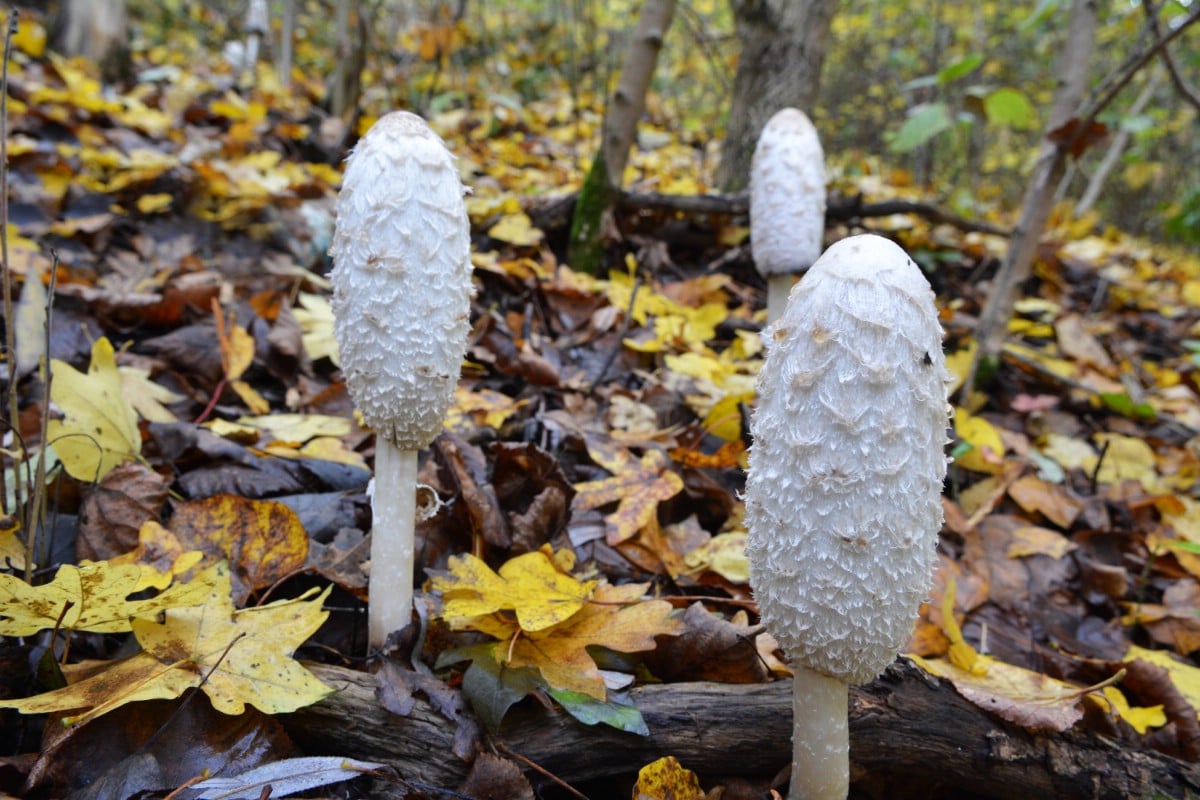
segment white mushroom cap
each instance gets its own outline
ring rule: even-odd
[[[822,248],[826,207],[825,172],[822,148],[815,128],[805,113],[795,108],[784,108],[773,115],[764,128],[757,143],[752,162],[750,182],[750,218],[752,255],[758,271],[765,276],[803,272],[819,257]]]
[[[332,301],[341,365],[351,395],[372,429],[404,451],[425,448],[439,434],[459,376],[469,331],[471,276],[469,222],[454,158],[442,141],[419,116],[398,110],[380,118],[357,145],[348,160],[342,188],[337,201],[337,218],[331,254],[334,260]]]
[[[768,355],[758,378],[746,494],[746,520],[752,585],[766,626],[797,663],[848,683],[868,682],[892,662],[909,635],[920,605],[931,588],[936,545],[942,521],[941,489],[946,470],[947,378],[934,295],[925,277],[900,246],[879,236],[861,234],[832,244],[793,290],[783,317],[767,329]]]

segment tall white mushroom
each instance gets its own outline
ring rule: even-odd
[[[756,267],[768,282],[768,322],[775,321],[783,311],[795,276],[807,270],[819,256],[822,250],[826,205],[824,160],[820,141],[815,128],[804,112],[794,108],[784,108],[773,115],[762,131],[753,156],[750,181],[751,250]]]
[[[375,479],[372,497],[373,519],[369,592],[369,638],[372,648],[382,647],[388,634],[410,623],[412,603],[417,454],[439,434],[457,382],[467,343],[472,288],[468,216],[454,158],[442,141],[418,115],[400,111],[387,114],[375,123],[349,156],[337,207],[337,218],[332,248],[334,329],[345,379],[352,398],[376,434]]]
[[[892,662],[909,635],[920,604],[931,588],[937,538],[942,522],[941,490],[946,470],[946,371],[933,292],[922,273],[900,246],[880,236],[862,235],[836,242],[819,258],[793,292],[782,317],[767,329],[768,355],[758,378],[745,500],[751,582],[765,624],[791,658],[794,671],[794,748],[790,800],[844,800],[848,793],[848,684],[870,681]]]

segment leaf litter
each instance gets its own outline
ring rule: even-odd
[[[352,624],[321,609],[332,584],[348,604],[363,600],[370,434],[358,424],[337,372],[324,260],[342,149],[304,143],[325,122],[316,86],[301,80],[290,93],[270,81],[241,93],[207,62],[185,71],[162,53],[138,53],[146,70],[173,69],[176,81],[145,80],[126,93],[103,91],[90,66],[45,54],[36,26],[22,22],[11,83],[12,270],[29,288],[47,285],[51,245],[61,254],[54,328],[49,336],[52,408],[42,408],[31,379],[40,350],[20,349],[23,446],[38,452],[37,417],[48,415],[62,513],[84,542],[55,555],[53,579],[0,575],[2,635],[70,639],[66,686],[9,686],[5,705],[105,725],[105,712],[138,699],[174,697],[198,686],[220,710],[288,711],[328,693],[290,654],[358,651]],[[761,284],[736,246],[739,219],[709,220],[691,240],[645,241],[668,221],[649,213],[629,222],[627,246],[608,276],[577,275],[553,247],[562,231],[540,201],[579,186],[574,143],[598,117],[598,99],[562,114],[550,98],[520,109],[527,144],[480,132],[514,125],[497,106],[460,108],[431,116],[478,190],[471,200],[479,325],[445,434],[424,457],[422,472],[445,505],[422,526],[426,600],[438,603],[419,662],[450,710],[458,686],[490,728],[529,696],[557,705],[582,722],[646,732],[625,692],[633,675],[669,680],[763,681],[784,671],[769,637],[725,601],[748,599],[739,514],[744,425],[761,356]],[[1199,708],[1200,514],[1192,497],[1199,477],[1200,260],[1062,215],[1052,223],[1038,277],[1018,306],[997,379],[959,406],[938,584],[913,633],[911,656],[989,713],[1034,731],[1088,727],[1087,703],[1120,721],[1126,744],[1184,751]],[[926,254],[945,323],[951,369],[968,361],[984,289],[972,280],[1004,242],[903,215],[886,228],[912,252]],[[634,162],[635,187],[695,168],[689,191],[706,190],[704,170],[671,147],[650,148]],[[638,791],[655,797],[663,784],[699,791],[691,774],[666,761],[645,772]],[[20,570],[25,530],[0,526],[0,551]],[[141,649],[123,660],[79,633],[101,633]],[[47,119],[60,126],[66,140],[52,147],[40,136]],[[847,188],[886,197],[889,187],[875,178]],[[22,339],[41,323],[23,305]],[[1095,664],[1125,680],[1100,687]],[[64,551],[101,559],[62,565]],[[249,606],[274,591],[293,598]],[[80,654],[102,660],[78,670]],[[5,463],[9,492],[18,473]]]

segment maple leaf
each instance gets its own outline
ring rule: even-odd
[[[202,604],[210,591],[202,579],[166,588],[172,578],[152,568],[134,564],[110,565],[104,561],[77,566],[63,565],[50,583],[32,587],[14,575],[0,574],[0,636],[27,636],[57,625],[64,629],[102,633],[129,632],[134,618],[155,616],[163,609]],[[163,589],[158,595],[148,599],[128,600],[129,596],[149,588]]]
[[[669,460],[659,449],[649,449],[640,460],[624,449],[588,437],[588,448],[590,457],[614,475],[610,478],[574,484],[577,494],[571,503],[575,509],[595,509],[613,502],[619,502],[617,510],[605,516],[607,543],[613,546],[633,537],[649,522],[656,512],[657,504],[674,496],[684,488],[683,480],[671,467]]]
[[[137,425],[137,415],[131,404],[123,398],[121,377],[116,365],[113,347],[103,336],[93,344],[90,366],[85,376],[65,362],[55,359],[51,361],[51,399],[63,411],[64,420],[51,419],[47,425],[50,443],[69,474],[76,479],[87,482],[97,481],[124,460],[137,457],[141,447],[141,438]]]
[[[459,619],[451,623],[454,628],[470,628],[510,643],[506,650],[503,646],[494,648],[493,655],[508,667],[534,667],[551,688],[577,692],[603,701],[606,695],[604,678],[587,648],[594,645],[622,652],[636,652],[654,649],[656,635],[675,635],[681,628],[676,621],[668,618],[672,611],[671,603],[663,601],[641,599],[649,584],[627,584],[620,587],[600,583],[589,601],[578,612],[559,624],[536,631],[528,631],[498,615]]]
[[[203,603],[190,608],[167,608],[163,621],[133,619],[132,631],[144,650],[84,680],[58,690],[23,699],[0,701],[0,708],[13,708],[27,714],[56,714],[85,708],[85,713],[63,719],[66,724],[83,724],[122,705],[138,700],[175,698],[194,686],[205,692],[216,710],[229,715],[243,714],[247,703],[268,714],[287,713],[320,700],[333,691],[291,657],[294,650],[318,629],[329,614],[321,608],[332,587],[320,592],[314,588],[298,598],[237,611],[232,604],[229,568],[223,564],[208,569],[194,581],[208,590]]]
[[[442,592],[444,604],[443,616],[452,626],[464,619],[477,617],[503,610],[514,610],[521,630],[536,631],[558,624],[580,610],[596,586],[597,581],[579,581],[561,569],[547,552],[540,550],[514,557],[502,565],[498,575],[481,560],[469,554],[449,558],[449,575],[433,577],[433,590]],[[574,565],[572,557],[566,568]],[[560,551],[561,556],[570,551]]]

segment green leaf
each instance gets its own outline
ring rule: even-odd
[[[910,115],[889,143],[889,150],[898,153],[907,153],[921,146],[942,132],[952,127],[953,122],[948,106],[942,102],[936,102],[917,107]]]
[[[937,84],[943,86],[969,74],[979,67],[984,62],[984,57],[979,54],[972,54],[939,70],[936,76]]]
[[[984,110],[988,121],[994,124],[1014,127],[1020,129],[1027,129],[1033,127],[1036,115],[1032,105],[1024,93],[1014,88],[1006,87],[990,92],[983,100]]]
[[[535,690],[547,688],[537,671],[527,667],[515,668],[502,665],[498,659],[497,647],[503,647],[504,643],[493,642],[477,644],[445,651],[438,656],[436,668],[463,661],[471,661],[471,665],[463,675],[462,690],[480,719],[490,730],[496,731],[509,708]]]
[[[1124,416],[1134,419],[1147,420],[1155,418],[1157,412],[1147,403],[1134,403],[1127,393],[1119,392],[1117,393],[1100,393],[1100,398],[1104,405],[1111,410]]]
[[[649,736],[649,731],[644,719],[639,710],[630,703],[623,703],[610,692],[607,700],[602,702],[582,693],[565,690],[551,689],[549,693],[574,718],[587,725],[606,724],[619,730],[643,736]]]

